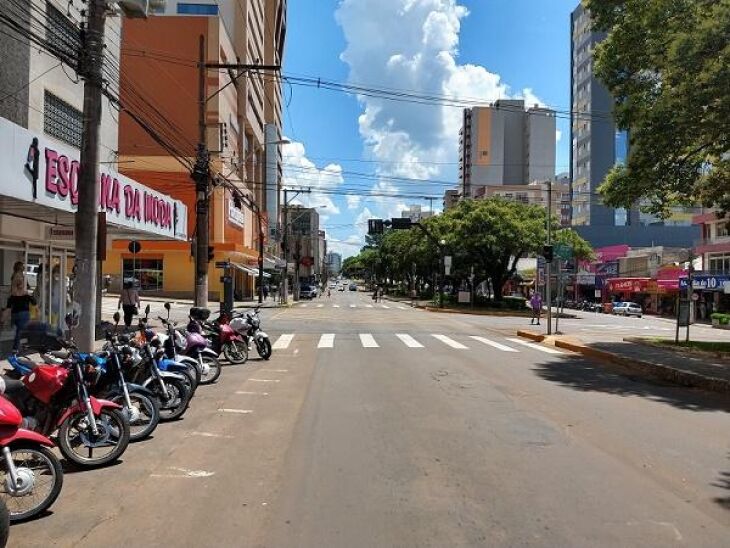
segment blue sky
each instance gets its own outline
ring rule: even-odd
[[[285,74],[314,76],[334,81],[492,100],[500,96],[518,96],[562,110],[569,108],[569,16],[578,0],[296,0],[289,3],[287,43],[284,64]],[[349,255],[357,252],[366,228],[364,222],[369,216],[393,216],[403,204],[419,203],[428,208],[428,200],[411,198],[385,198],[383,194],[440,196],[457,175],[458,118],[460,109],[389,101],[300,86],[285,86],[285,135],[298,144],[285,147],[285,182],[327,189],[326,194],[306,196],[307,205],[321,206],[322,226],[327,232],[331,248]],[[557,171],[568,171],[568,123],[559,117],[557,126],[562,136],[557,143]],[[357,198],[331,194],[353,188],[364,196]],[[406,179],[428,179],[432,182],[419,184]],[[437,210],[441,199],[433,201]],[[368,196],[369,191],[382,196]]]

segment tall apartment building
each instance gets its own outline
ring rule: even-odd
[[[582,235],[597,247],[621,243],[636,246],[666,245],[671,246],[691,246],[694,239],[699,237],[698,227],[692,227],[692,212],[678,209],[672,217],[663,221],[651,215],[640,212],[638,207],[627,210],[608,207],[603,204],[597,190],[611,168],[626,161],[629,151],[629,133],[616,127],[613,116],[613,99],[607,88],[594,76],[593,53],[597,44],[607,37],[605,33],[592,31],[590,13],[580,2],[571,15],[571,122],[570,177],[572,184],[572,224]]]
[[[480,187],[492,185],[526,185],[534,181],[544,181],[555,176],[555,136],[556,124],[554,111],[536,106],[525,108],[524,100],[499,100],[489,107],[476,107],[464,110],[462,127],[460,131],[460,159],[459,174],[462,199],[473,197]]]
[[[409,205],[406,210],[401,210],[400,214],[401,218],[409,218],[413,222],[419,222],[422,220],[432,217],[434,214],[433,210],[424,211],[421,205],[417,204]]]
[[[336,276],[340,274],[342,267],[342,254],[335,252],[328,252],[326,255],[326,259],[327,271],[330,276]]]

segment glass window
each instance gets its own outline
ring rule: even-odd
[[[49,2],[46,5],[48,23],[46,27],[46,39],[50,45],[59,50],[66,56],[76,59],[81,45],[81,36],[79,28],[71,21],[58,9]]]
[[[139,259],[123,259],[123,281],[136,280],[139,284],[140,289],[154,291],[163,289],[163,259],[137,258]]]
[[[44,129],[45,133],[79,149],[81,144],[83,125],[83,119],[82,112],[70,105],[53,94],[46,90],[44,96]]]
[[[625,165],[628,153],[628,133],[622,130],[620,131],[616,131],[615,136],[615,165]]]
[[[203,15],[218,15],[218,5],[214,4],[183,3],[179,3],[177,6],[177,14]]]

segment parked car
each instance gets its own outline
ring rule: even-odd
[[[613,314],[616,315],[632,316],[642,317],[643,311],[640,305],[636,303],[630,302],[622,302],[613,307]]]
[[[344,284],[338,287],[338,291],[345,291],[345,289],[346,289]]]
[[[352,282],[349,286],[349,291],[357,291],[357,284],[353,283]]]
[[[317,295],[317,290],[316,286],[310,285],[301,285],[299,295],[303,299],[314,299]]]

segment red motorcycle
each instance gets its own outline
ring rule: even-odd
[[[18,381],[6,379],[6,396],[22,413],[26,427],[47,437],[58,430],[57,442],[64,457],[80,467],[91,468],[107,464],[119,458],[128,447],[130,435],[130,426],[119,404],[90,396],[88,388],[98,377],[96,358],[92,355],[84,355],[56,353],[56,357],[63,359],[63,365],[38,364]]]
[[[33,517],[43,512],[52,505],[60,493],[63,483],[63,472],[60,462],[50,448],[54,446],[53,442],[41,434],[22,428],[23,417],[16,407],[4,397],[0,395],[0,446],[3,455],[0,461],[0,498],[8,510],[10,521],[18,521]],[[0,382],[0,394],[5,388],[4,384]]]

